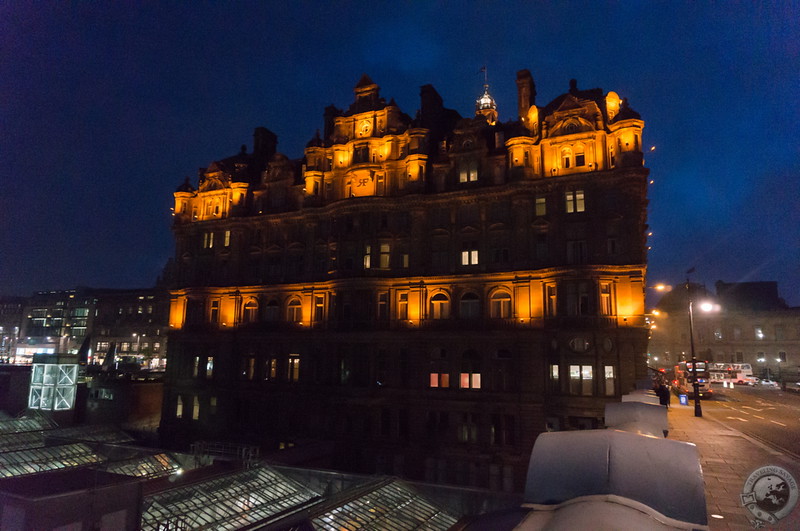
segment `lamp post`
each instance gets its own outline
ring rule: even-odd
[[[688,303],[689,331],[690,347],[690,351],[692,363],[693,386],[694,400],[694,415],[697,417],[702,417],[702,410],[699,393],[699,382],[697,376],[697,361],[694,343],[693,332],[693,302],[690,289],[689,279],[687,276],[686,284]]]

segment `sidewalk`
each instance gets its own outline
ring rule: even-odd
[[[746,481],[752,472],[763,466],[778,466],[790,472],[796,481],[800,481],[800,464],[793,459],[755,440],[708,417],[694,417],[694,405],[682,406],[674,401],[668,412],[669,426],[669,439],[693,443],[697,446],[704,476],[706,501],[710,528],[714,530],[740,530],[753,529],[751,522],[754,518],[741,503],[740,496]],[[770,529],[800,529],[800,503],[792,513]]]

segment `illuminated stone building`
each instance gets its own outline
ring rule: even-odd
[[[378,86],[365,75],[355,87],[355,99],[348,109],[325,108],[323,133],[317,132],[298,161],[276,153],[276,136],[265,128],[256,128],[254,148],[201,169],[197,186],[187,180],[174,194],[175,283],[171,292],[169,349],[161,432],[167,442],[180,446],[199,440],[254,441],[268,450],[318,441],[332,442],[334,466],[359,471],[397,474],[408,478],[509,490],[521,489],[533,441],[542,431],[599,426],[606,401],[615,401],[646,376],[644,308],[647,169],[643,167],[641,118],[614,92],[579,90],[572,80],[569,91],[545,105],[536,105],[536,89],[529,71],[518,72],[518,111],[514,119],[502,124],[487,84],[473,116],[465,118],[447,107],[432,85],[421,87],[421,104],[414,119],[380,96]]]

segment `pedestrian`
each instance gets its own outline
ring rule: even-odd
[[[657,395],[659,398],[659,403],[667,408],[671,407],[670,406],[670,392],[667,386],[662,383],[658,387],[657,391]]]

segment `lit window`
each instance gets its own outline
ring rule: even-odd
[[[605,387],[605,396],[611,396],[615,395],[616,389],[615,384],[616,386],[615,368],[611,365],[604,365]]]
[[[400,293],[398,296],[398,319],[403,320],[408,320],[408,293]]]
[[[212,232],[206,232],[205,234],[204,232],[203,247],[206,248],[213,248],[214,240],[214,233]]]
[[[193,399],[192,420],[198,420],[199,418],[199,409],[200,411],[199,397],[195,395]]]
[[[390,244],[386,243],[380,245],[380,268],[388,268],[390,263]]]
[[[273,357],[265,360],[264,366],[264,380],[276,380],[278,372],[277,367],[277,359]]]
[[[449,370],[446,351],[443,349],[435,349],[432,354],[432,358],[430,364],[429,383],[429,387],[434,388],[449,388]]]
[[[300,360],[300,354],[289,354],[288,363],[287,381],[292,382],[299,382]]]
[[[209,356],[206,361],[206,372],[205,376],[208,380],[213,378],[214,368],[214,358],[213,356]]]
[[[592,394],[593,369],[591,365],[569,365],[570,379],[570,393],[574,395],[591,396]]]
[[[565,196],[566,208],[567,213],[571,213],[584,212],[585,208],[584,190],[577,190],[575,191],[569,191],[565,192]]]
[[[470,242],[463,242],[462,246],[461,261],[461,265],[478,265],[478,256],[477,242],[472,241]]]
[[[481,389],[481,377],[480,358],[477,352],[473,350],[468,350],[462,355],[459,385],[460,389]]]
[[[230,245],[231,230],[226,230],[224,234],[224,241],[223,243],[224,247],[229,247]]]
[[[371,266],[371,246],[366,244],[363,257],[363,265],[364,269],[369,269]]]
[[[430,377],[429,386],[432,388],[449,388],[449,373],[430,372]]]
[[[550,379],[551,391],[556,392],[560,391],[560,387],[559,364],[550,364]]]
[[[481,373],[460,373],[460,388],[476,389],[480,389],[481,385]]]
[[[546,216],[546,198],[543,196],[537,196],[535,202],[535,216]]]
[[[610,282],[600,282],[600,309],[602,315],[613,315],[613,310],[611,292],[612,286]]]
[[[505,319],[511,318],[511,295],[505,292],[497,292],[491,296],[491,317]]]
[[[546,309],[548,317],[555,317],[557,314],[557,292],[555,284],[548,284],[545,289],[546,295]]]
[[[714,336],[715,340],[719,341],[723,339],[723,335],[722,330],[721,328],[715,328],[714,332]]]
[[[180,419],[183,418],[183,402],[182,398],[179,394],[177,397],[176,410],[176,418]]]
[[[754,328],[754,335],[756,340],[762,340],[766,337],[761,326],[757,326],[755,327]]]
[[[459,172],[459,182],[462,183],[470,182],[474,182],[478,180],[477,161],[475,160],[469,160],[465,161],[461,161]]]
[[[450,317],[449,310],[449,299],[444,293],[438,293],[431,298],[430,303],[431,319],[447,319]]]

